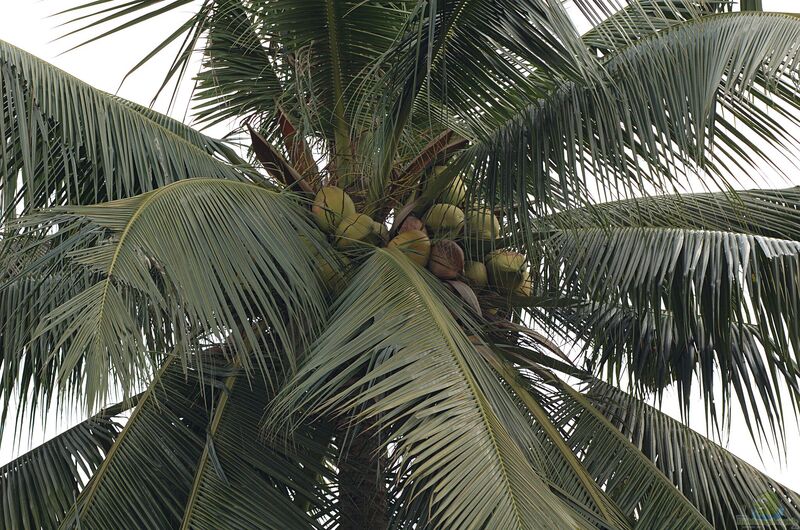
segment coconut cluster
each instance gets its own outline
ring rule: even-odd
[[[463,179],[458,175],[439,196],[437,200],[421,218],[409,216],[403,220],[394,237],[390,240],[387,228],[364,213],[358,213],[352,200],[344,190],[331,186],[322,188],[316,195],[312,211],[320,228],[332,236],[335,246],[344,252],[361,244],[366,244],[396,248],[421,267],[426,267],[438,278],[451,283],[464,281],[473,288],[494,290],[504,295],[531,296],[532,286],[525,256],[509,249],[500,249],[489,253],[480,260],[467,260],[461,244],[463,232],[483,242],[493,242],[501,233],[500,221],[491,209],[479,205],[469,209],[466,214],[463,208],[467,193]],[[432,171],[437,174],[445,170],[447,166],[436,166]],[[455,291],[462,292],[467,285],[461,284]]]

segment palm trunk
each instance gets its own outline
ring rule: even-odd
[[[385,461],[379,438],[373,429],[356,428],[346,434],[346,450],[339,467],[339,498],[341,530],[385,530],[388,526],[388,498],[383,471]],[[343,428],[340,432],[344,435],[347,431]],[[369,427],[363,424],[358,427]]]

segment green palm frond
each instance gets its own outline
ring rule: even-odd
[[[198,75],[194,98],[197,102],[195,108],[197,121],[211,125],[230,119],[254,116],[273,120],[283,91],[277,59],[262,41],[256,28],[257,19],[251,9],[246,8],[243,2],[232,0],[225,0],[216,3],[207,20],[208,32],[206,43],[203,49],[204,57],[203,69]]]
[[[0,185],[2,191],[2,220],[21,208],[29,209],[64,204],[85,204],[127,197],[188,177],[210,177],[245,180],[258,175],[245,167],[235,168],[243,163],[228,147],[168,118],[95,89],[47,63],[7,43],[0,42]]]
[[[620,9],[617,0],[579,1],[574,4],[581,13],[592,25],[592,29],[583,35],[582,40],[589,46],[605,55],[611,52],[620,50],[641,38],[650,35],[686,21],[731,9],[731,3],[726,0],[717,1],[701,0],[633,0]]]
[[[26,309],[54,307],[48,314],[38,316],[40,323],[23,351],[3,353],[31,358],[22,365],[42,363],[58,373],[58,383],[68,389],[68,395],[93,407],[105,400],[112,379],[125,392],[149,378],[152,363],[162,352],[174,349],[184,360],[204,340],[230,335],[230,352],[247,350],[249,345],[264,344],[254,362],[266,375],[272,362],[293,364],[303,340],[309,342],[326,315],[325,292],[313,264],[317,252],[329,253],[311,219],[291,195],[274,192],[251,184],[215,179],[186,179],[139,196],[93,206],[69,206],[22,218],[22,225],[35,234],[58,226],[60,230],[50,237],[61,237],[66,243],[54,246],[32,274],[46,275],[53,265],[67,274],[66,285],[79,285],[77,294],[65,299],[66,290],[38,291],[29,297]],[[277,345],[285,355],[270,359],[270,351]],[[12,372],[4,383],[7,389],[18,374]],[[295,321],[305,323],[301,330],[293,329]],[[243,367],[249,371],[252,367],[247,361]]]
[[[179,518],[193,479],[193,470],[200,457],[206,442],[205,430],[210,417],[203,401],[202,386],[195,371],[184,376],[172,357],[166,360],[155,376],[97,471],[77,499],[59,527],[63,530],[75,528],[171,528]]]
[[[736,515],[749,515],[754,501],[767,492],[775,492],[786,510],[785,517],[800,518],[800,495],[768,477],[750,465],[685,425],[642,401],[629,395],[610,385],[595,380],[590,386],[587,397],[597,409],[603,412],[675,485],[717,528],[734,528]]]
[[[176,357],[167,358],[122,430],[110,446],[105,459],[77,500],[69,500],[71,508],[59,529],[94,528],[98,529],[135,528],[322,528],[332,519],[329,492],[331,474],[327,466],[330,431],[318,426],[308,426],[298,431],[292,442],[269,446],[264,443],[259,430],[259,419],[271,394],[261,378],[249,381],[240,368],[225,364],[219,356],[207,359],[205,375],[193,369],[183,373]],[[31,504],[38,507],[42,500],[35,499]],[[39,528],[32,525],[18,528]]]
[[[122,428],[115,417],[128,408],[127,403],[106,408],[102,413],[78,424],[10,462],[0,467],[0,518],[5,528],[12,528],[21,530],[57,527],[94,471],[101,466],[109,450]]]
[[[329,329],[315,343],[304,366],[277,399],[266,426],[273,430],[299,412],[301,417],[326,411],[355,414],[358,419],[370,418],[394,446],[391,455],[397,467],[397,496],[409,503],[418,496],[426,498],[428,516],[436,528],[574,528],[577,516],[551,492],[500,419],[502,409],[516,407],[443,303],[444,287],[397,252],[379,250],[364,264],[336,305]]]
[[[412,118],[415,107],[422,121],[430,123],[437,111],[459,117],[455,122],[474,119],[485,113],[504,115],[504,110],[523,107],[531,98],[543,97],[558,80],[580,78],[591,73],[591,59],[580,41],[572,23],[560,5],[537,0],[488,1],[484,0],[418,2],[410,14],[403,35],[372,69],[378,79],[359,95],[356,107],[363,114],[385,116],[372,143],[382,147],[371,171],[369,196],[374,201],[382,196],[404,131]],[[377,98],[379,109],[376,113],[373,102]]]
[[[655,197],[617,202],[551,216],[543,221],[541,285],[584,297],[588,305],[560,312],[576,336],[586,339],[592,353],[586,357],[592,370],[606,369],[613,377],[630,377],[631,385],[659,392],[672,383],[679,385],[686,409],[690,403],[689,388],[699,379],[709,405],[718,385],[723,393],[724,410],[707,409],[714,416],[725,411],[730,394],[734,391],[749,422],[751,413],[757,430],[768,424],[776,436],[782,425],[781,388],[785,388],[793,403],[799,399],[797,357],[799,337],[790,323],[794,321],[800,269],[800,233],[798,229],[800,197],[797,189]]]
[[[665,530],[677,528],[714,528],[705,518],[656,466],[582,394],[547,371],[537,370],[536,372],[524,371],[533,391],[576,455],[580,455],[582,464],[604,491],[629,518],[636,521],[634,528],[645,530]]]
[[[241,371],[228,377],[223,390],[214,408],[207,435],[206,446],[198,463],[179,529],[214,530],[225,528],[279,528],[292,529],[327,528],[335,518],[335,510],[332,504],[335,475],[325,463],[333,459],[329,444],[331,432],[323,426],[305,425],[296,432],[292,440],[278,440],[269,445],[265,444],[259,427],[263,412],[268,405],[272,395],[262,379],[248,380]]]
[[[741,142],[745,129],[751,138],[764,138],[769,145],[796,143],[790,131],[769,117],[767,110],[744,102],[747,93],[772,93],[773,100],[791,100],[798,96],[790,77],[798,66],[795,42],[800,35],[800,18],[772,13],[736,13],[705,16],[673,27],[640,40],[608,58],[602,65],[606,76],[599,81],[564,82],[547,97],[530,104],[513,118],[480,132],[479,139],[463,157],[475,166],[473,181],[482,186],[485,200],[530,209],[538,214],[590,201],[592,197],[615,198],[683,188],[699,172],[706,187],[739,179],[739,169],[758,162],[775,165],[770,152],[753,141]],[[736,133],[730,125],[716,127],[723,119],[719,104],[731,112],[735,108],[741,123]],[[519,212],[523,225],[528,213]]]

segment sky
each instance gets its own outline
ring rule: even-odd
[[[79,49],[67,52],[70,47],[78,43],[76,39],[55,40],[66,31],[57,25],[60,19],[49,16],[63,6],[74,5],[77,1],[33,0],[0,0],[0,39],[24,49],[98,88],[148,106],[160,83],[172,57],[165,53],[132,75],[120,86],[122,80],[130,68],[135,64],[157,43],[188,17],[191,5],[147,24],[107,38]],[[788,456],[785,460],[763,452],[761,460],[743,422],[734,417],[729,439],[722,442],[732,452],[796,491],[800,491],[800,430],[796,425],[789,425],[787,437]],[[176,103],[170,110],[164,98],[156,103],[156,110],[169,113],[180,120],[187,117],[190,86],[183,86]],[[35,430],[31,443],[35,445],[67,427],[77,418],[66,418],[57,425],[54,421],[44,430]],[[764,0],[764,9],[772,11],[800,12],[800,2],[796,0]],[[14,458],[29,447],[27,443],[17,448],[6,439],[0,445],[0,465]],[[693,411],[690,424],[700,432],[705,432],[702,406],[697,406]],[[678,413],[676,395],[667,395],[662,406],[664,411],[674,415]],[[204,132],[216,136],[222,136],[230,130],[223,124]],[[791,184],[800,184],[800,178]],[[566,3],[570,10],[571,0]]]

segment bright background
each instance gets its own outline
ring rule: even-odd
[[[173,57],[168,53],[164,53],[135,73],[120,88],[120,83],[130,68],[185,19],[191,11],[188,7],[76,50],[63,53],[78,42],[78,38],[56,39],[66,31],[57,25],[61,19],[49,16],[63,6],[74,5],[76,1],[0,0],[0,39],[22,48],[54,64],[60,68],[96,87],[142,104],[149,105]],[[796,423],[787,426],[787,455],[771,454],[766,447],[760,456],[743,422],[734,414],[729,438],[722,443],[734,453],[795,490],[800,492],[800,455],[796,452],[800,446],[800,430]],[[30,443],[26,436],[22,444],[13,444],[9,437],[5,437],[0,447],[0,466],[82,418],[77,413],[74,418],[49,418],[47,427],[34,429]],[[156,102],[155,108],[183,120],[187,117],[191,85],[187,84],[180,89],[176,103],[168,109],[168,97]],[[800,3],[796,0],[764,0],[764,9],[772,11],[800,12]],[[692,412],[690,424],[700,432],[706,432],[702,404],[698,401]],[[677,417],[678,411],[676,394],[666,394],[661,409]],[[222,136],[230,130],[222,124],[205,132],[214,136]],[[571,14],[575,12],[570,0],[565,3]],[[775,187],[786,187],[787,182],[774,182]],[[798,176],[790,185],[800,185]]]

